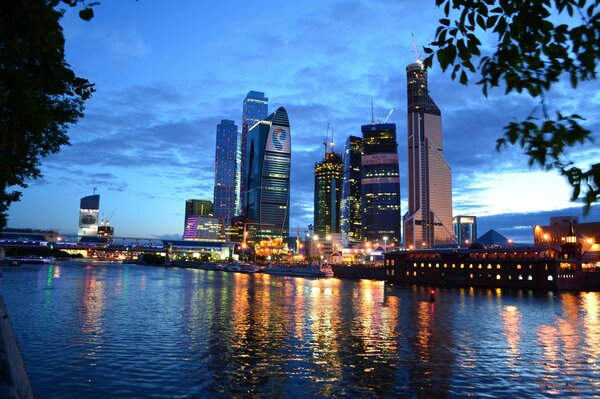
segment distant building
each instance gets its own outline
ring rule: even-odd
[[[476,242],[485,246],[486,247],[504,247],[513,243],[507,238],[493,229],[490,230],[477,239]]]
[[[100,196],[96,194],[84,197],[80,201],[79,219],[78,234],[79,238],[86,237],[96,237],[98,234],[98,228],[99,224],[98,222],[99,210]]]
[[[373,124],[362,126],[361,189],[362,221],[362,239],[369,241],[379,241],[398,244],[401,239],[400,191],[399,170],[395,124]]]
[[[214,216],[189,216],[183,238],[185,240],[220,241],[224,241],[225,239],[223,218]]]
[[[564,244],[564,238],[569,234],[571,224],[578,240],[585,246],[600,243],[600,222],[595,222],[579,223],[577,216],[558,216],[551,217],[549,225],[543,226],[534,226],[534,239],[535,245],[546,246],[559,246]]]
[[[213,205],[212,201],[208,200],[196,199],[187,199],[185,206],[184,231],[186,229],[188,218],[191,216],[213,216]]]
[[[476,216],[465,216],[461,215],[459,216],[453,217],[453,228],[456,240],[457,243],[462,246],[468,246],[473,243],[477,240],[477,220]]]
[[[343,172],[343,161],[341,155],[332,151],[328,152],[326,146],[325,159],[315,164],[314,177],[315,177],[314,196],[314,230],[316,234],[323,235],[340,232],[340,206],[342,190]]]
[[[407,66],[408,125],[408,211],[404,216],[404,247],[419,249],[440,246],[449,246],[456,243],[452,227],[452,194],[451,171],[443,156],[442,147],[442,127],[441,112],[429,95],[427,80],[427,73],[420,62]]]
[[[247,135],[250,128],[260,121],[265,119],[268,115],[268,98],[266,98],[263,92],[249,91],[243,102],[242,129],[240,143],[239,169],[240,181],[240,194],[238,215],[242,215],[245,210],[245,204],[243,203],[245,199],[244,186],[244,181],[246,181],[246,171],[247,155],[246,151],[247,143]]]
[[[229,120],[222,120],[217,126],[216,139],[215,162],[214,207],[214,216],[222,217],[225,225],[230,225],[232,219],[235,215],[236,205],[237,168],[236,166],[238,142],[237,141],[237,127],[233,121]]]
[[[346,142],[343,157],[344,166],[343,173],[342,195],[340,204],[341,210],[340,224],[344,245],[347,246],[353,243],[357,243],[361,241],[362,233],[361,185],[361,170],[362,138],[354,136],[349,136]]]
[[[290,126],[286,110],[281,106],[277,111],[253,126],[248,132],[246,147],[247,160],[245,169],[247,174],[243,183],[245,188],[245,215],[256,227],[256,239],[282,237],[286,238],[289,234],[289,215],[291,150]]]

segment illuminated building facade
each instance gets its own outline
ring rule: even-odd
[[[456,243],[452,227],[452,196],[451,171],[443,156],[442,147],[442,135],[441,112],[429,95],[427,81],[427,73],[420,62],[407,66],[408,125],[408,210],[404,217],[404,245],[408,248],[429,248],[437,246],[448,246]]]
[[[187,227],[189,217],[194,216],[213,216],[213,205],[212,201],[208,200],[196,199],[187,199],[185,206],[184,231],[185,231]]]
[[[460,216],[453,217],[453,229],[456,240],[457,243],[462,246],[468,246],[476,241],[477,241],[477,218],[474,216],[464,216],[460,215]]]
[[[326,152],[325,159],[321,162],[315,164],[314,213],[314,230],[317,235],[324,235],[340,232],[340,206],[342,189],[343,173],[343,162],[340,154],[333,152]]]
[[[534,239],[535,245],[546,246],[559,246],[565,243],[565,237],[569,235],[571,225],[575,235],[580,242],[587,248],[586,244],[593,245],[600,243],[600,222],[595,222],[579,223],[578,216],[558,216],[551,217],[549,225],[543,226],[534,226]]]
[[[361,184],[361,170],[362,138],[354,136],[349,136],[346,142],[343,157],[343,178],[341,204],[341,213],[340,224],[344,245],[360,242],[362,234]]]
[[[247,157],[246,156],[246,147],[248,131],[258,122],[265,119],[268,115],[268,98],[266,98],[263,92],[249,91],[243,102],[242,129],[241,133],[239,161],[240,186],[239,193],[240,191],[239,209],[237,213],[239,215],[245,211],[245,204],[243,203],[245,199],[244,186],[243,182],[245,182]]]
[[[361,189],[362,221],[362,240],[377,241],[399,244],[401,236],[400,193],[399,170],[395,124],[373,124],[362,126]]]
[[[214,215],[223,218],[225,225],[230,225],[231,221],[235,214],[236,205],[237,167],[237,127],[233,121],[229,120],[222,120],[217,126],[216,139],[215,164],[214,205]]]
[[[186,227],[183,238],[185,240],[220,241],[224,241],[225,238],[223,218],[214,216],[190,216],[187,221]]]
[[[243,184],[245,188],[245,214],[248,220],[256,227],[254,239],[285,237],[289,237],[289,216],[291,149],[290,125],[286,110],[281,106],[277,111],[253,126],[248,132],[246,147],[247,160],[245,169],[247,173]]]
[[[78,234],[80,238],[84,237],[97,236],[99,223],[98,224],[99,208],[100,196],[96,194],[81,198],[80,203]]]

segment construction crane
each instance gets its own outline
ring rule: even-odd
[[[415,54],[416,58],[416,63],[421,64],[422,64],[421,56],[420,55],[418,51],[415,37],[413,33],[411,33],[413,41],[413,50]]]
[[[384,122],[384,124],[387,123],[387,122],[392,114],[394,110],[394,108],[392,108],[386,118]]]
[[[323,144],[325,148],[325,156],[327,159],[328,149],[329,131],[329,128],[330,126],[328,122],[326,132],[326,136],[324,139]]]

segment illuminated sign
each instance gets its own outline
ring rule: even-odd
[[[267,151],[283,153],[289,154],[291,150],[290,130],[289,127],[285,127],[276,125],[272,125],[269,131],[266,148]]]

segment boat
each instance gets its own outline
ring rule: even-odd
[[[581,247],[574,244],[564,244],[561,249],[535,246],[512,248],[432,249],[389,252],[385,256],[385,280],[391,283],[405,283],[448,286],[487,287],[529,289],[591,291],[600,291],[600,269],[589,262],[582,262]]]
[[[282,275],[304,277],[321,277],[328,278],[334,276],[333,271],[329,265],[325,264],[317,265],[270,265],[264,268],[264,273],[276,275]]]
[[[224,270],[228,272],[240,272],[241,270],[241,266],[235,263],[230,263],[225,266]]]
[[[17,265],[26,264],[32,264],[45,265],[54,264],[56,260],[52,257],[27,256],[26,257],[16,258],[15,261]]]
[[[243,273],[254,273],[259,272],[259,269],[257,265],[250,263],[240,263],[239,265],[240,269],[239,271]]]

